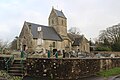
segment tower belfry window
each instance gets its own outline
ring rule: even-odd
[[[54,24],[54,20],[52,20],[52,24]]]
[[[62,21],[62,26],[63,24],[63,19]]]

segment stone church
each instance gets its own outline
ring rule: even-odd
[[[22,29],[17,41],[17,49],[20,50],[26,50],[30,52],[33,51],[38,51],[42,49],[48,50],[52,50],[54,49],[59,50],[63,50],[67,51],[76,50],[74,51],[80,50],[82,52],[90,52],[89,46],[89,42],[88,41],[83,35],[79,35],[70,33],[67,33],[67,19],[62,11],[57,10],[53,8],[52,9],[52,10],[49,16],[48,21],[48,26],[37,24],[29,22],[27,22],[25,21]]]

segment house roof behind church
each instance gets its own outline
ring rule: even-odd
[[[76,34],[68,33],[68,37],[73,41],[75,41],[76,38],[81,38],[81,35]]]
[[[73,42],[72,46],[79,46],[81,42],[82,41],[84,36],[82,35],[76,34],[68,33],[68,36]],[[85,39],[87,40],[86,37]]]
[[[61,17],[66,18],[62,11],[61,11],[54,9],[55,12],[57,16]]]
[[[54,29],[53,27],[46,26],[32,23],[28,22],[26,22],[29,27],[31,30],[31,32],[33,36],[33,38],[38,38],[38,30],[37,32],[38,27],[42,27],[43,37],[44,40],[56,40],[60,41],[61,40],[61,36],[60,38],[59,34],[57,34],[57,33]]]
[[[75,38],[75,39],[72,45],[75,46],[79,46],[82,40],[82,37],[78,38]]]

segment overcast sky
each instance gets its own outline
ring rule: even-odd
[[[52,8],[53,5],[55,9],[62,10],[67,18],[68,24],[68,29],[72,27],[78,27],[80,30],[82,35],[83,33],[87,39],[93,38],[92,39],[97,37],[99,33],[99,31],[116,24],[120,23],[120,0],[0,0],[0,39],[6,40],[10,41],[14,39],[15,36],[19,36],[21,30],[23,26],[24,21],[32,22],[33,23],[37,23],[43,25],[48,25],[48,18]]]

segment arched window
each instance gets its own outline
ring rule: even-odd
[[[53,42],[53,47],[55,47],[55,42]]]
[[[84,44],[84,52],[86,50],[86,46]]]

